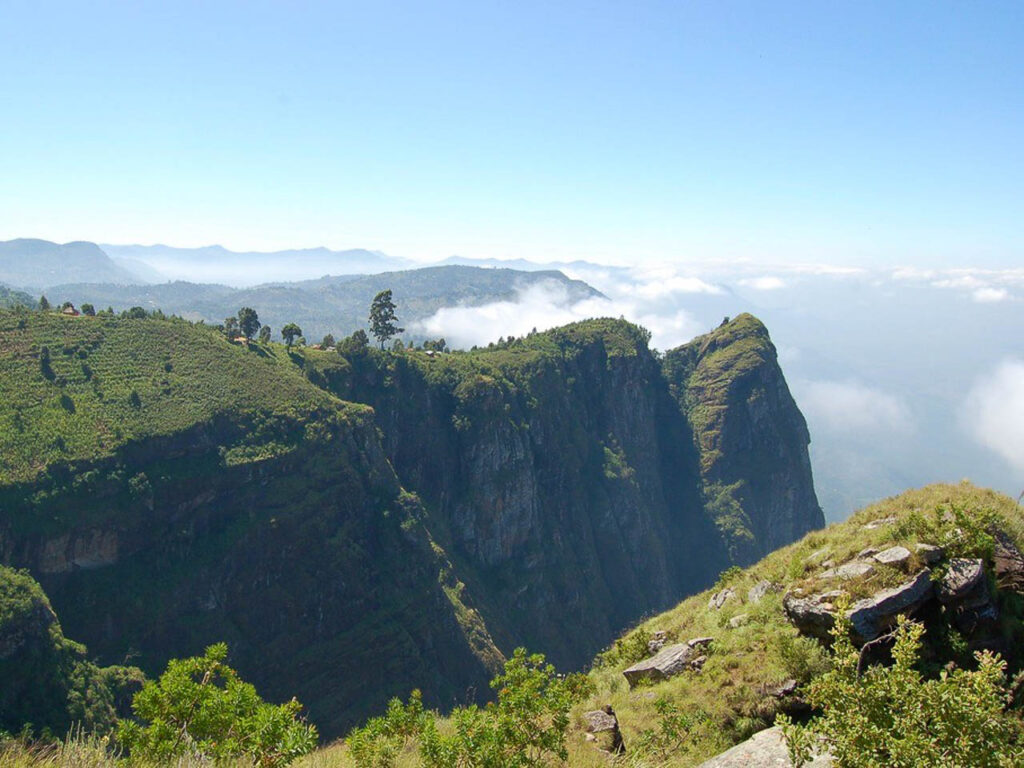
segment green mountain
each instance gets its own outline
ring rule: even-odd
[[[19,291],[8,286],[0,284],[0,308],[11,308],[20,306],[31,307],[36,305],[38,301],[23,291]]]
[[[752,316],[742,316],[661,360],[649,352],[646,332],[623,321],[593,320],[469,353],[431,354],[418,349],[394,354],[344,344],[347,353],[229,343],[211,329],[181,320],[62,316],[55,313],[0,313],[0,562],[29,570],[50,596],[65,628],[105,664],[131,658],[148,673],[221,639],[232,647],[232,664],[271,701],[299,696],[324,735],[336,735],[396,695],[418,686],[434,707],[485,695],[487,681],[513,647],[524,643],[566,666],[580,666],[628,624],[705,586],[725,567],[823,524],[806,460],[807,432],[782,378],[767,331]],[[688,369],[672,363],[676,355],[693,363]]]
[[[330,333],[339,337],[367,327],[368,310],[373,297],[382,290],[391,289],[399,310],[399,320],[407,329],[406,339],[423,339],[425,333],[414,329],[416,322],[428,318],[440,308],[463,305],[476,306],[504,300],[514,301],[520,291],[538,285],[550,285],[564,292],[567,303],[602,295],[584,282],[570,279],[558,271],[519,272],[515,270],[457,266],[443,266],[367,275],[343,275],[303,281],[274,283],[235,290],[224,285],[177,282],[152,285],[129,285],[102,283],[94,280],[56,286],[47,294],[51,302],[87,302],[121,311],[134,306],[156,309],[213,324],[220,323],[244,306],[254,307],[262,321],[277,331],[287,323],[298,323],[311,343]]]

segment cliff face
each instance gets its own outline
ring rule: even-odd
[[[735,558],[746,564],[798,538],[810,530],[824,526],[824,518],[815,494],[807,446],[810,440],[805,420],[794,402],[777,362],[776,351],[763,324],[747,313],[665,355],[664,370],[676,399],[691,424],[700,455],[700,470],[706,491],[709,512],[729,542]]]
[[[11,357],[0,362],[0,414],[33,439],[13,436],[0,492],[0,562],[30,569],[47,591],[65,627],[105,663],[131,658],[152,675],[171,657],[195,654],[212,642],[227,641],[234,666],[270,700],[298,695],[325,736],[331,736],[417,686],[430,704],[444,706],[486,693],[486,682],[509,650],[523,644],[565,667],[583,665],[624,627],[712,583],[721,571],[822,524],[809,477],[806,428],[787,391],[764,328],[747,315],[659,360],[648,350],[645,332],[623,321],[588,321],[480,351],[430,356],[418,350],[397,354],[233,347],[204,330],[168,321],[38,320],[0,325],[0,338]],[[43,342],[55,350],[43,367],[37,355]],[[46,441],[56,423],[64,441]],[[31,403],[49,403],[41,416]]]
[[[351,359],[351,369],[314,372],[316,361],[308,358],[309,371],[345,398],[374,405],[387,452],[405,486],[419,493],[472,590],[496,607],[487,612],[488,626],[501,641],[542,649],[562,665],[582,665],[623,626],[712,582],[730,563],[745,562],[824,523],[811,483],[806,427],[787,389],[766,331],[756,320],[745,315],[700,341],[669,353],[663,365],[651,355],[642,331],[621,321],[588,321],[472,356],[364,356]],[[671,385],[678,358],[688,362],[683,386]]]

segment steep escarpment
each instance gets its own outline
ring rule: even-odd
[[[642,330],[621,320],[586,321],[467,354],[431,355],[419,352],[383,356],[368,350],[339,363],[335,354],[307,353],[307,374],[343,397],[373,405],[390,459],[407,487],[418,492],[430,511],[430,521],[476,592],[496,601],[487,621],[496,637],[543,650],[561,664],[578,666],[628,623],[708,584],[721,570],[822,524],[806,456],[807,430],[789,394],[766,333],[747,334],[748,315],[715,332],[713,344],[697,344],[669,353],[668,361],[684,355],[692,364],[687,400],[676,397]],[[720,412],[716,426],[728,436],[704,472],[704,442],[711,428],[690,403]],[[717,390],[702,393],[698,383],[718,369]],[[720,366],[722,355],[753,357],[742,366]]]
[[[711,334],[717,340],[659,358],[649,350],[647,332],[624,321],[594,320],[468,352],[436,355],[417,349],[388,353],[346,342],[344,352],[232,342],[210,329],[175,319],[88,317],[17,311],[0,313],[0,563],[28,569],[46,590],[65,628],[105,664],[130,658],[150,674],[219,640],[230,644],[232,664],[269,699],[300,698],[324,735],[331,736],[416,686],[430,704],[443,707],[487,694],[486,682],[508,652],[524,643],[564,667],[581,666],[624,627],[708,585],[719,572],[753,552],[800,534],[820,521],[806,460],[806,432],[787,393],[766,332],[748,333],[744,317]],[[687,360],[684,395],[665,367],[677,355]],[[725,435],[708,459],[709,423]],[[702,418],[704,402],[720,410],[715,421]],[[736,351],[750,365],[720,365]]]
[[[152,674],[170,658],[195,653],[212,642],[228,641],[235,665],[272,700],[299,696],[325,733],[331,735],[412,684],[441,706],[484,684],[499,654],[457,590],[448,588],[450,564],[425,531],[419,501],[403,491],[383,451],[368,407],[342,403],[306,382],[290,363],[228,344],[208,330],[173,321],[65,318],[35,315],[4,317],[4,425],[12,442],[23,436],[19,450],[5,449],[5,481],[0,488],[0,556],[5,563],[31,570],[48,593],[67,631],[106,663],[128,658]],[[51,348],[47,371],[41,366],[41,347]],[[135,392],[143,407],[132,405],[128,392]],[[60,443],[45,440],[47,433],[64,438]]]
[[[700,456],[700,470],[706,492],[709,511],[730,544],[735,559],[746,563],[794,540],[808,531],[824,526],[824,518],[815,493],[807,449],[810,439],[805,421],[794,401],[779,367],[775,349],[762,322],[745,313],[665,355],[663,368],[674,394],[693,429]]]

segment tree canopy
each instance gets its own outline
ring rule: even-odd
[[[402,333],[405,329],[397,325],[396,306],[392,298],[392,291],[388,289],[378,293],[372,301],[369,314],[369,322],[372,335],[376,338],[382,350],[387,341],[398,334]]]

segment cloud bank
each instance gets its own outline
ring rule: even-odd
[[[977,380],[967,396],[963,414],[963,422],[967,430],[976,441],[998,454],[1018,471],[1024,473],[1024,361],[1017,359],[1005,359],[988,375]]]
[[[838,433],[854,433],[864,436],[874,433],[911,432],[914,427],[911,411],[903,399],[880,389],[852,381],[810,380],[795,380],[793,386],[798,402],[807,419],[819,428]]]

